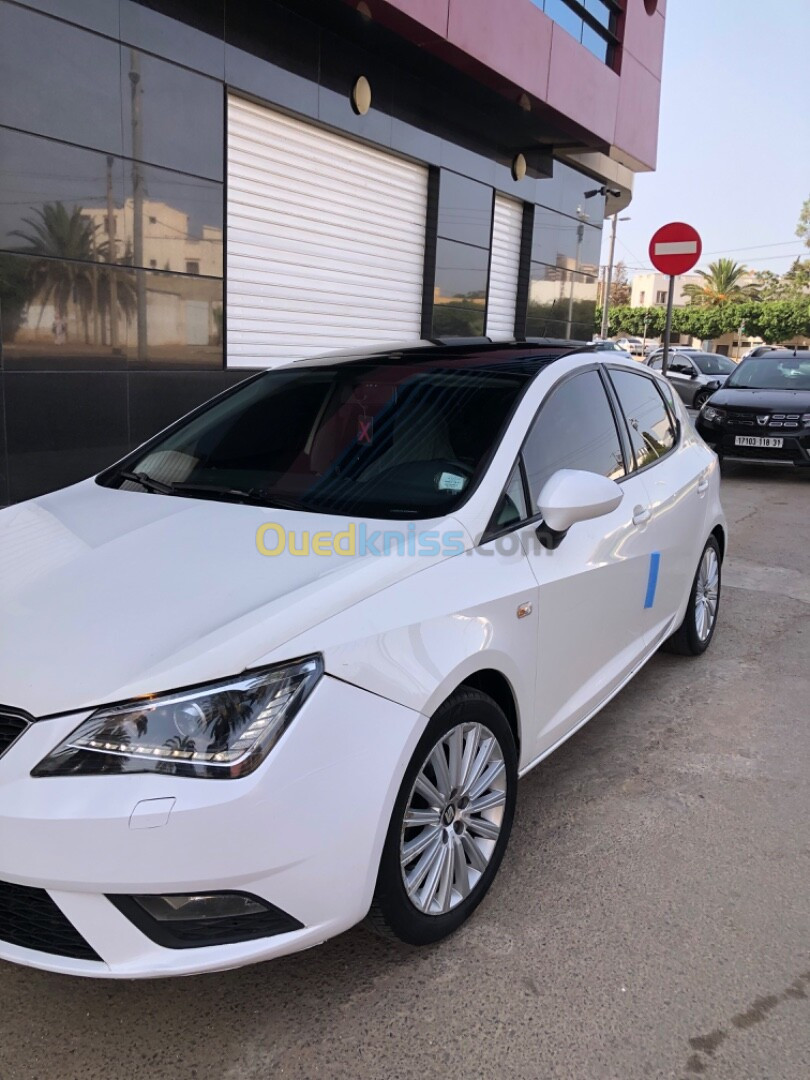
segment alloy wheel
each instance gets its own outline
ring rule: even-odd
[[[710,634],[714,624],[717,610],[719,591],[719,561],[715,550],[711,547],[707,547],[703,555],[699,569],[695,592],[695,629],[701,642],[706,641]]]
[[[400,862],[403,881],[408,898],[417,910],[427,915],[443,915],[458,905],[473,891],[493,856],[503,822],[507,793],[507,774],[502,750],[496,737],[485,725],[474,723],[460,723],[442,736],[429,753],[416,777],[407,801],[400,838]]]

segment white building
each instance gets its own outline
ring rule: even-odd
[[[663,274],[652,272],[636,275],[632,278],[630,307],[643,307],[666,306],[669,283],[669,277]],[[684,291],[685,287],[692,284],[699,285],[703,284],[703,279],[696,274],[688,274],[677,277],[674,301],[675,306],[685,306],[690,302],[688,296]]]

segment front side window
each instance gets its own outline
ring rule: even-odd
[[[613,369],[610,374],[628,425],[637,468],[643,468],[663,456],[675,446],[676,436],[669,413],[654,380],[643,375],[628,371]]]
[[[695,363],[703,375],[726,375],[735,370],[736,365],[726,357],[715,354],[702,354],[693,358]]]
[[[483,469],[526,382],[526,376],[484,366],[454,366],[452,360],[445,363],[370,360],[346,363],[305,365],[266,372],[153,445],[146,453],[103,482],[164,493],[304,509],[313,512],[397,519],[442,516],[464,501]]]
[[[591,370],[570,377],[546,399],[529,434],[524,449],[524,460],[534,512],[543,485],[559,469],[573,469],[594,472],[615,480],[625,475],[623,453],[613,413],[598,372]]]

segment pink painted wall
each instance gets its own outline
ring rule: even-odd
[[[404,35],[462,69],[516,98],[523,91],[590,135],[595,147],[609,145],[615,157],[636,169],[654,169],[656,162],[660,91],[666,0],[659,0],[656,12],[648,14],[643,0],[626,0],[623,40],[616,71],[610,69],[549,18],[530,0],[365,0],[374,15]]]

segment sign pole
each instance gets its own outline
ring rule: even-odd
[[[669,284],[664,340],[662,366],[662,374],[666,375],[668,370],[669,360],[671,329],[675,287],[675,275],[670,275]]]

